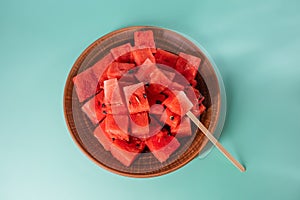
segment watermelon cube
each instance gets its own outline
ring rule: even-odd
[[[173,113],[170,109],[166,108],[161,116],[160,120],[163,124],[167,124],[168,125],[172,128],[176,128],[181,121],[181,116],[176,114],[177,113]]]
[[[132,51],[132,47],[130,43],[126,43],[126,44],[116,47],[110,50],[111,53],[114,59],[119,62],[128,63],[132,63],[134,61],[133,58],[131,51]]]
[[[149,48],[150,49],[152,53],[154,53],[156,52],[156,48],[154,38],[153,32],[150,30],[146,30],[148,31],[136,31],[134,34],[134,39],[135,47],[139,49]]]
[[[86,100],[88,98],[94,95],[101,90],[96,86],[98,85],[98,81],[96,77],[93,72],[93,69],[91,68],[88,69],[82,72],[73,78],[73,81],[78,98],[80,102],[82,102]]]
[[[129,70],[135,67],[135,65],[134,64],[126,63],[113,62],[113,63],[108,66],[108,69],[106,75],[107,73],[107,78],[110,79],[116,78],[119,79]]]
[[[139,65],[138,70],[135,74],[135,77],[141,82],[147,83],[150,82],[150,74],[157,69],[156,65],[153,63],[148,59],[146,59],[144,63],[140,66]]]
[[[140,83],[128,86],[127,86],[123,88],[126,102],[130,114],[132,114],[137,113],[145,111],[149,111],[150,109],[147,97],[143,83]]]
[[[193,105],[186,95],[183,91],[179,91],[175,96],[176,97],[171,97],[171,96],[166,99],[163,103],[163,105],[164,105],[172,111],[172,112],[178,114],[176,115],[184,116],[188,111],[192,109]]]
[[[179,123],[177,127],[173,128],[171,128],[171,133],[177,137],[179,138],[183,137],[190,136],[192,135],[191,124],[189,117],[185,116],[184,116],[181,121],[181,123]]]
[[[142,65],[148,58],[152,63],[155,63],[155,59],[150,49],[137,49],[132,52],[134,60],[137,66],[138,66]]]
[[[149,92],[150,91],[153,89],[151,88],[155,87],[155,84],[151,84],[146,90],[147,95],[149,104],[151,106],[155,104],[162,104],[162,102],[166,99],[165,95],[159,93]],[[154,88],[153,91],[156,91],[156,89]],[[151,90],[148,90],[149,87]],[[162,90],[157,90],[160,91]]]
[[[105,102],[109,104],[123,104],[123,100],[122,99],[118,82],[116,78],[112,79],[106,80],[104,82],[104,94]]]
[[[200,58],[187,54],[180,52],[175,67],[175,69],[179,72],[191,83],[195,78],[198,71],[199,65],[200,67],[201,60]]]
[[[102,146],[103,146],[106,151],[109,151],[110,149],[111,143],[112,145],[113,139],[109,136],[111,135],[106,132],[105,124],[105,120],[104,119],[94,131],[94,135],[98,140]]]
[[[140,153],[144,150],[145,146],[145,142],[137,138],[133,137],[131,137],[129,141],[127,141],[116,139],[112,144],[110,148],[112,155],[124,165],[128,167],[129,166],[131,165],[138,155]]]
[[[116,139],[126,140],[127,141],[129,140],[128,129],[129,123],[128,116],[126,115],[117,115],[107,114],[106,118],[105,119],[105,123],[106,131],[110,134]]]
[[[105,115],[103,112],[102,107],[103,109],[103,98],[104,94],[103,89],[101,92],[94,97],[88,101],[82,106],[82,110],[89,118],[92,122],[93,124],[97,124],[100,121],[104,119]]]
[[[165,87],[167,87],[172,83],[170,79],[159,69],[157,67],[157,69],[153,71],[150,75],[150,84],[159,84]]]
[[[162,131],[146,140],[146,144],[155,157],[162,163],[166,161],[170,156],[172,153],[176,151],[176,150],[180,145],[180,144],[177,139],[173,136],[169,135],[167,131],[163,130]]]
[[[180,52],[179,55],[179,57],[185,59],[187,62],[188,63],[197,70],[199,68],[201,61],[202,60],[198,57],[192,55],[186,54],[182,52]]]
[[[92,67],[95,77],[97,77],[99,81],[103,81],[103,74],[104,76],[107,69],[108,66],[113,62],[114,62],[114,59],[111,53],[109,53],[100,60],[93,65]]]
[[[149,133],[149,123],[148,112],[139,112],[141,113],[130,114],[131,134],[139,138],[147,138]]]
[[[155,56],[156,62],[156,63],[168,66],[174,68],[176,64],[178,57],[178,56],[174,54],[167,51],[165,51],[161,49],[157,49]]]

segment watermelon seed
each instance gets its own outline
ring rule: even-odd
[[[106,106],[103,102],[102,104],[102,108],[106,107]]]
[[[137,148],[140,147],[140,144],[137,143],[136,146]]]
[[[143,96],[146,100],[147,96],[144,92]]]
[[[115,141],[115,138],[112,138],[112,141]]]
[[[174,120],[174,116],[170,116],[170,120],[174,121],[172,120]]]
[[[147,83],[145,85],[146,87],[150,87],[148,86],[151,84]]]
[[[131,101],[129,101],[129,104],[131,104]]]
[[[103,109],[103,114],[107,114],[108,113],[104,110]]]
[[[156,100],[156,104],[161,104],[163,103],[159,100]]]

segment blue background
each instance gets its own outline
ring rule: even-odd
[[[300,1],[258,1],[216,1],[177,0],[169,1],[156,0],[148,1],[80,1],[61,0],[46,1],[30,0],[26,1],[2,0],[0,4],[0,126],[0,199],[22,199],[26,200],[39,199],[49,200],[56,199],[174,199],[300,199],[300,122]],[[116,29],[132,25],[154,25],[173,29],[191,36],[205,47],[215,61],[224,79],[228,100],[228,113],[224,130],[219,141],[248,168],[244,174],[235,169],[215,148],[205,159],[196,159],[176,172],[160,177],[148,179],[137,179],[127,178],[112,174],[97,166],[81,153],[70,137],[63,116],[63,89],[68,73],[76,59],[87,46],[101,36]]]

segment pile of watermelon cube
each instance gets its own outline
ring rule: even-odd
[[[141,152],[151,152],[157,159],[161,163],[165,162],[180,146],[180,142],[181,138],[192,136],[191,125],[190,119],[185,114],[190,110],[198,117],[207,109],[203,104],[204,98],[196,87],[197,83],[196,78],[201,61],[200,58],[184,53],[175,54],[162,49],[156,48],[154,34],[151,30],[138,31],[134,33],[134,47],[129,43],[111,49],[109,53],[91,67],[75,76],[73,80],[78,99],[82,104],[82,110],[95,126],[94,135],[98,140],[106,151],[110,151],[113,157],[126,166],[130,166]]]

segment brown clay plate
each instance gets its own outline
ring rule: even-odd
[[[201,64],[199,68],[200,75],[197,76],[198,83],[197,87],[205,97],[204,104],[207,108],[206,112],[201,117],[201,122],[208,128],[211,133],[214,133],[217,127],[220,113],[220,106],[221,98],[218,80],[216,73],[212,64],[202,50],[195,44],[179,33],[164,28],[145,26],[135,26],[120,29],[112,32],[100,38],[90,45],[79,57],[74,64],[70,72],[66,82],[64,94],[64,109],[65,119],[71,135],[75,142],[82,151],[87,156],[95,163],[105,169],[117,174],[132,177],[153,177],[169,173],[185,165],[197,156],[203,149],[206,145],[208,141],[199,129],[193,126],[193,136],[185,139],[180,140],[181,146],[170,157],[166,162],[161,163],[150,153],[141,153],[131,166],[127,167],[123,165],[108,152],[104,150],[102,146],[94,136],[93,132],[96,126],[92,124],[85,114],[81,110],[82,103],[79,102],[72,79],[76,75],[90,67],[96,62],[105,56],[113,48],[129,42],[133,45],[133,35],[135,31],[148,30],[153,30],[155,41],[157,47],[177,54],[182,52],[196,56],[201,58]]]

